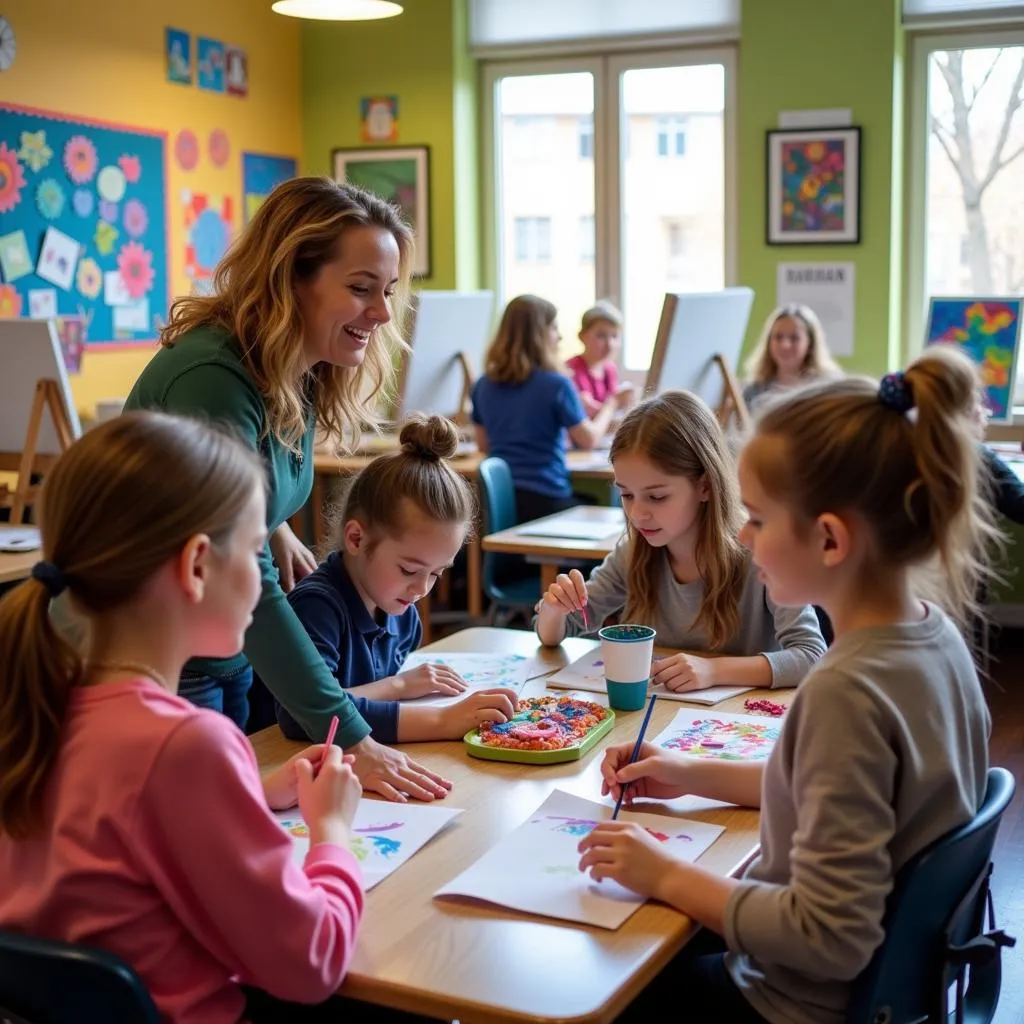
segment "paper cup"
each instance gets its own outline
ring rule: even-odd
[[[640,710],[645,703],[653,656],[654,642],[656,631],[650,627],[639,625],[624,624],[600,628],[598,632],[602,647],[602,654],[609,704],[614,710]]]

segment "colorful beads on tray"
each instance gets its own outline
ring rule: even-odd
[[[487,723],[479,728],[480,741],[489,746],[523,750],[552,750],[561,749],[583,741],[589,732],[608,717],[611,712],[597,703],[568,697],[545,696],[520,700],[516,715],[506,723]]]
[[[747,699],[744,705],[745,709],[750,712],[767,715],[775,717],[780,717],[788,710],[784,704],[774,702],[767,699],[761,698],[759,699]]]

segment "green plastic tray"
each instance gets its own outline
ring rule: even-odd
[[[595,744],[613,728],[615,723],[615,713],[609,710],[609,717],[605,719],[593,729],[579,742],[562,748],[551,750],[522,750],[500,747],[487,746],[480,741],[477,728],[464,735],[464,744],[470,756],[482,759],[533,764],[552,764],[580,759],[593,748]]]

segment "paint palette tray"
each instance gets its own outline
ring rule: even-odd
[[[615,726],[615,716],[613,711],[596,703],[569,695],[547,695],[520,700],[518,713],[510,722],[490,724],[468,732],[463,739],[468,753],[475,758],[532,764],[552,764],[581,759]],[[566,739],[560,746],[546,746],[542,744]]]

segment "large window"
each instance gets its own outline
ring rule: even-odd
[[[918,40],[916,57],[917,99],[912,147],[917,149],[916,182],[922,189],[912,188],[914,227],[910,296],[914,313],[908,320],[911,351],[923,341],[927,303],[931,296],[989,296],[1024,295],[1024,36],[961,36]],[[1017,399],[1024,397],[1024,367],[1018,367]]]
[[[714,291],[730,280],[731,230],[731,114],[729,100],[732,52],[717,50],[488,65],[485,78],[491,121],[485,127],[485,138],[492,147],[489,172],[493,213],[489,251],[499,255],[493,272],[502,302],[526,291],[541,294],[557,304],[567,355],[576,350],[575,337],[581,313],[600,296],[618,303],[625,314],[623,361],[627,370],[642,371],[649,363],[665,291]],[[546,219],[546,250],[533,224]]]

